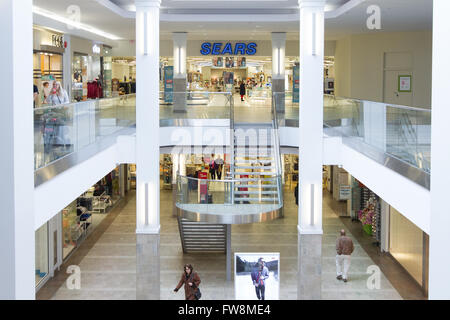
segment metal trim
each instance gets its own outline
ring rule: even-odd
[[[160,119],[160,127],[225,127],[230,128],[230,119],[226,119]]]
[[[228,214],[222,215],[203,213],[193,212],[181,209],[177,206],[177,213],[178,217],[184,218],[190,221],[197,222],[203,222],[213,224],[239,224],[258,223],[265,222],[277,219],[283,217],[283,207],[280,207],[279,209],[267,212],[255,214],[244,214],[246,213],[232,215]]]

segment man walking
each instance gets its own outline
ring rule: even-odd
[[[337,252],[336,259],[337,279],[347,282],[347,276],[350,265],[350,261],[351,255],[354,250],[354,246],[352,240],[346,236],[345,230],[341,229],[340,232],[340,236],[336,242],[336,250]]]

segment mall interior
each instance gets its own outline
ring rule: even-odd
[[[246,299],[257,299],[245,264],[252,264],[252,257],[265,256],[269,272],[265,298],[287,300],[423,300],[450,299],[449,213],[446,190],[450,149],[447,120],[450,116],[447,93],[450,69],[446,52],[450,50],[447,0],[287,0],[250,1],[154,0],[0,0],[0,21],[4,36],[0,65],[6,76],[0,80],[3,99],[0,147],[5,151],[0,163],[5,168],[1,196],[4,220],[0,225],[0,299],[53,300],[184,300],[184,292],[174,293],[185,264],[191,264],[201,279],[202,300],[235,300],[249,291]],[[336,278],[336,241],[342,228],[354,243],[347,283]]]

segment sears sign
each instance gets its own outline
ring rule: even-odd
[[[256,52],[257,43],[238,43],[234,44],[234,48],[232,43],[212,43],[206,42],[201,45],[200,53],[203,55],[224,55],[228,54],[233,55],[254,55]]]

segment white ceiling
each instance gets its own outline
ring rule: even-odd
[[[179,31],[188,32],[189,39],[202,40],[269,40],[271,32],[287,32],[287,39],[297,40],[299,36],[298,12],[298,0],[194,0],[162,0],[161,9],[161,21],[160,25],[161,39],[172,39],[171,33]],[[431,30],[432,24],[432,0],[366,0],[338,18],[326,20],[326,38],[330,40],[339,38],[349,34],[403,31]],[[53,12],[58,15],[67,16],[67,9],[70,5],[77,4],[81,10],[81,22],[125,39],[135,39],[135,22],[132,14],[124,10],[133,10],[134,0],[33,0],[34,5]],[[382,31],[371,31],[366,28],[367,12],[367,7],[373,4],[379,5],[381,9]],[[327,0],[329,10],[340,6],[349,0]],[[182,19],[185,15],[190,17],[189,21],[167,21],[177,19]],[[213,14],[215,19],[219,12],[220,20],[207,21]],[[116,12],[112,11],[110,7],[115,7],[124,14],[120,15]],[[240,16],[237,21],[229,21],[236,16]]]

